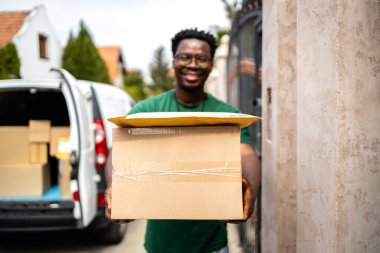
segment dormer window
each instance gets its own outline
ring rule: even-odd
[[[47,36],[39,34],[39,54],[41,59],[48,59],[47,48],[47,40],[48,40]]]

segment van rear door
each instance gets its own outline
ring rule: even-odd
[[[78,206],[76,216],[82,218],[82,226],[86,227],[92,222],[95,217],[97,209],[97,176],[95,168],[95,160],[94,127],[92,121],[92,96],[91,91],[88,86],[78,84],[75,78],[65,71],[66,70],[56,70],[63,76],[62,92],[64,93],[68,107],[71,128],[70,141],[70,161],[72,168],[72,184],[71,188],[73,192],[73,197],[75,201],[75,205]]]

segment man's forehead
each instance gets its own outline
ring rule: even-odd
[[[210,47],[207,42],[194,38],[187,38],[189,39],[185,39],[181,40],[178,46],[177,51],[192,50],[202,51],[202,52],[210,54]]]

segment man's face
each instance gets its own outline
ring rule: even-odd
[[[200,40],[191,38],[182,40],[179,44],[173,61],[173,66],[175,71],[175,75],[176,83],[180,89],[189,92],[194,92],[198,91],[203,90],[204,84],[208,77],[208,76],[212,69],[213,65],[211,58],[210,48],[207,42]]]

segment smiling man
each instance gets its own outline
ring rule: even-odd
[[[139,102],[132,109],[129,114],[141,112],[184,112],[188,111],[199,112],[239,112],[238,109],[217,99],[204,91],[204,85],[213,66],[213,60],[216,48],[215,38],[211,34],[195,29],[189,29],[178,32],[172,40],[173,65],[175,72],[175,89],[164,93],[156,97]],[[225,221],[183,220],[148,220],[144,246],[148,253],[227,253],[227,234]],[[249,129],[245,128],[241,130],[241,151],[243,175],[242,185],[243,189],[243,202],[244,220],[235,222],[242,222],[247,220],[253,213],[255,197],[258,192],[261,176],[260,163],[255,152],[250,143]],[[110,203],[112,195],[110,186],[107,192],[107,204],[106,214],[109,219],[111,214]],[[116,221],[122,223],[127,221]]]

